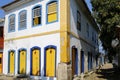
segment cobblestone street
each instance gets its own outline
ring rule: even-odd
[[[116,69],[114,69],[112,64],[109,63],[105,64],[103,67],[102,65],[102,69],[98,72],[92,74],[84,79],[85,80],[120,80],[120,71],[119,71]]]
[[[102,67],[100,71],[95,71],[97,72],[93,73],[90,75],[84,78],[84,80],[120,80],[120,71],[119,71],[116,69],[114,69],[112,64],[110,63],[108,63],[103,66]],[[33,79],[24,78],[20,78],[22,79],[18,78],[10,77],[11,76],[0,75],[0,80],[31,80]],[[78,80],[80,80],[79,78]]]

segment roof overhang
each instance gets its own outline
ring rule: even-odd
[[[97,24],[90,11],[85,1],[86,0],[76,0],[80,6],[82,10],[85,14],[85,15],[89,20],[92,24],[94,28],[95,28],[98,33],[100,30]]]
[[[2,5],[2,9],[5,11],[8,11],[20,6],[26,3],[33,1],[34,0],[16,0],[12,2],[3,6]]]
[[[3,27],[4,25],[4,19],[0,19],[0,27]]]

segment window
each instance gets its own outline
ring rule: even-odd
[[[0,58],[0,64],[2,64],[2,58]]]
[[[26,72],[26,63],[27,51],[26,49],[22,48],[23,49],[19,49],[18,54],[18,74],[25,74]]]
[[[92,41],[94,41],[94,32],[92,32]]]
[[[36,6],[38,7],[33,8],[33,26],[36,26],[41,24],[41,6]]]
[[[87,22],[86,27],[87,37],[89,37],[89,24]]]
[[[48,23],[57,21],[57,15],[58,17],[57,9],[57,5],[58,7],[57,2],[58,1],[54,1],[47,4],[47,21]]]
[[[14,15],[10,15],[9,18],[9,32],[11,32],[15,31],[15,15],[13,14]]]
[[[81,30],[81,15],[79,11],[77,11],[77,28],[80,32]]]
[[[3,37],[3,27],[0,27],[0,37]]]
[[[95,44],[97,39],[96,34],[94,34]]]
[[[26,27],[26,11],[25,10],[19,13],[19,29],[22,30],[20,29],[25,29]]]
[[[40,68],[41,70],[41,59],[40,55],[41,57],[41,52],[39,47],[36,46],[36,47],[31,48],[31,58],[30,65],[31,63],[30,69],[31,67],[30,72],[30,74],[34,76],[40,76],[41,74],[40,75],[41,71]]]

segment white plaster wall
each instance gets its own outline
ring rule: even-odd
[[[88,70],[88,52],[90,52],[94,55],[93,56],[96,56],[94,54],[94,51],[93,47],[92,47],[88,44],[83,41],[78,39],[71,35],[70,40],[70,54],[72,54],[72,46],[75,46],[77,48],[78,52],[78,74],[81,74],[81,50],[84,51],[84,72],[87,72]],[[94,69],[96,64],[94,58],[94,57],[93,58],[93,67]],[[72,55],[70,55],[70,59],[72,60]]]
[[[27,65],[26,70],[27,68],[27,74],[30,73],[30,49],[35,46],[37,46],[41,48],[41,68],[42,74],[43,76],[44,64],[44,48],[49,45],[53,45],[57,47],[57,51],[56,49],[57,53],[56,51],[57,56],[56,61],[57,59],[56,64],[56,69],[57,67],[57,66],[60,61],[60,39],[59,34],[60,36],[59,32],[58,34],[47,35],[43,36],[35,37],[23,39],[10,41],[6,41],[5,44],[4,53],[3,60],[4,58],[3,63],[4,63],[3,68],[3,73],[7,74],[8,72],[8,51],[11,50],[15,50],[15,74],[17,74],[18,68],[18,50],[22,48],[25,48],[27,51]]]
[[[79,5],[76,1],[72,0],[70,0],[71,2],[70,3],[71,7],[70,11],[71,15],[70,13],[71,21],[71,31],[77,35],[81,37],[90,43],[94,45],[96,45],[95,41],[92,41],[92,33],[93,31],[97,38],[98,38],[97,34],[98,34],[96,30],[95,30],[93,26],[88,19],[85,14],[87,14],[83,12],[82,9],[83,5],[81,8]],[[81,31],[78,31],[77,28],[77,10],[79,10],[81,15]],[[86,28],[87,30],[86,26],[87,22],[89,25],[89,38],[87,35]]]
[[[41,0],[43,1],[37,0],[33,0],[35,1],[30,2],[27,4],[25,4],[10,11],[6,12],[6,14],[5,19],[6,17],[5,22],[5,27],[4,29],[5,39],[13,38],[21,36],[25,35],[24,36],[28,35],[37,34],[41,33],[48,32],[56,30],[59,30],[60,29],[60,25],[59,23],[60,19],[59,16],[59,12],[58,15],[58,22],[56,22],[48,24],[46,22],[46,4],[51,0]],[[36,6],[37,5],[41,5],[42,7],[42,25],[36,26],[37,27],[32,27],[32,8]],[[18,15],[20,11],[21,11],[23,10],[27,10],[27,29],[22,30],[18,30]],[[11,14],[15,14],[16,15],[15,20],[15,29],[16,27],[15,32],[12,32],[8,33],[8,18]],[[58,8],[58,13],[59,11],[59,7]],[[57,2],[59,3],[59,1]],[[59,4],[57,5],[59,6]]]
[[[46,3],[47,5],[48,1],[52,1],[50,0],[33,0],[33,1],[18,7],[14,9],[7,12],[6,11],[5,20],[4,37],[6,41],[4,43],[4,47],[3,64],[4,62],[3,69],[3,73],[6,74],[8,73],[8,51],[11,50],[15,50],[15,74],[17,74],[18,68],[18,50],[21,48],[25,48],[27,51],[27,74],[31,73],[30,72],[30,49],[35,46],[37,46],[41,48],[41,73],[43,77],[44,71],[43,73],[44,65],[44,48],[49,45],[53,45],[57,47],[57,53],[56,51],[57,55],[56,68],[57,69],[58,64],[60,61],[60,33],[49,34],[45,35],[37,36],[32,36],[28,38],[19,39],[13,40],[7,40],[9,39],[21,37],[27,36],[35,34],[40,34],[48,32],[55,31],[60,29],[60,25],[59,20],[60,22],[59,7],[60,5],[59,0],[58,1],[58,21],[53,23],[47,24],[46,21]],[[37,5],[41,5],[42,7],[42,25],[34,27],[32,27],[32,8]],[[23,10],[27,10],[27,28],[23,30],[18,30],[18,15],[20,11],[22,11]],[[15,20],[15,32],[8,32],[8,18],[11,14],[15,14],[16,15]],[[47,80],[49,78],[45,79]]]
[[[71,1],[70,3],[71,7],[70,9],[71,25],[71,32],[80,37],[80,39],[78,39],[71,35],[70,40],[70,48],[71,50],[72,46],[75,46],[78,50],[78,74],[82,73],[81,72],[81,58],[80,60],[81,56],[80,52],[81,50],[84,51],[84,72],[87,72],[88,70],[88,52],[92,53],[93,57],[92,60],[93,58],[93,68],[97,67],[96,66],[96,64],[95,57],[96,53],[95,49],[99,47],[98,46],[97,42],[93,41],[92,40],[92,33],[93,31],[95,36],[96,34],[96,40],[98,37],[97,32],[94,28],[93,26],[88,19],[85,14],[82,10],[82,6],[81,8],[78,3],[74,0],[69,0]],[[81,14],[81,31],[78,31],[77,28],[77,10],[79,10]],[[86,28],[86,24],[88,23],[89,25],[89,38],[87,35]],[[70,51],[70,55],[71,53],[73,51]]]

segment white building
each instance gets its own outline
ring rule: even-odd
[[[96,64],[95,57],[98,51],[98,32],[99,30],[85,3],[84,0],[17,0],[2,7],[6,13],[5,17],[4,40],[4,48],[3,73],[6,74],[10,73],[15,75],[20,74],[29,74],[33,77],[39,77],[37,78],[47,79],[51,78],[56,79],[57,72],[56,74],[56,72],[58,68],[58,64],[62,62],[63,63],[69,64],[73,67],[71,67],[72,71],[72,76],[81,74],[82,73],[87,72],[96,67]]]

